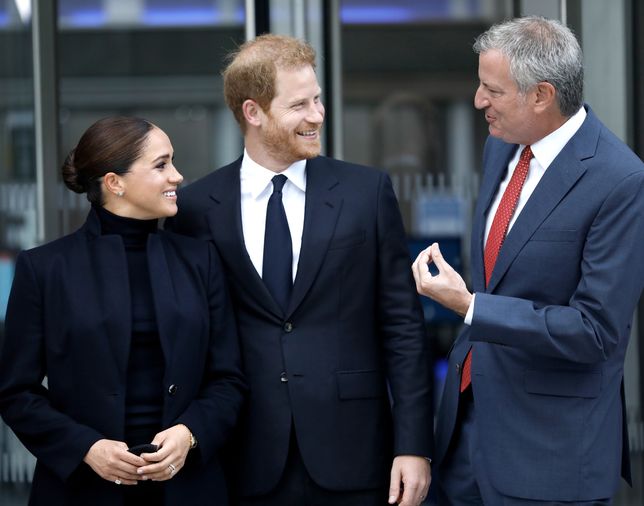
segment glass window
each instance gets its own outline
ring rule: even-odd
[[[0,0],[0,347],[4,336],[4,322],[8,297],[13,277],[15,258],[19,250],[35,246],[37,234],[35,149],[34,134],[33,63],[32,55],[30,2]],[[27,485],[33,472],[35,460],[22,446],[12,432],[0,420],[0,505],[25,504],[28,490]]]
[[[343,123],[344,138],[343,157],[348,160],[385,169],[391,176],[409,237],[409,245],[412,258],[432,241],[438,241],[446,259],[467,278],[472,206],[477,193],[481,151],[487,132],[486,120],[472,106],[477,83],[477,55],[471,50],[474,39],[494,22],[508,15],[506,2],[491,0],[340,0],[342,55]],[[421,298],[434,349],[436,381],[436,401],[440,398],[446,363],[443,359],[462,322],[455,314],[427,298]]]
[[[225,54],[244,41],[244,0],[59,0],[58,64],[60,81],[61,158],[71,149],[84,130],[97,119],[114,114],[134,115],[146,118],[165,130],[173,143],[178,168],[189,182],[238,157],[241,151],[242,141],[234,119],[224,104],[220,74]],[[65,199],[64,231],[73,230],[85,217],[87,205],[84,195],[77,196],[66,192]]]

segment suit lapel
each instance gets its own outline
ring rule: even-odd
[[[97,215],[91,210],[85,227],[88,255],[82,259],[79,272],[93,273],[93,282],[91,283],[95,290],[95,295],[101,309],[104,323],[105,337],[113,354],[119,377],[122,381],[126,376],[131,336],[131,305],[127,264],[123,243],[120,237],[115,235],[100,236],[100,223]]]
[[[301,249],[298,267],[288,312],[290,316],[301,303],[311,287],[326,255],[343,203],[342,198],[334,191],[339,183],[333,172],[333,166],[329,159],[318,157],[308,161],[306,168],[306,193],[305,214]]]
[[[548,168],[509,232],[500,251],[487,291],[492,292],[498,284],[513,261],[530,238],[537,229],[583,175],[586,169],[581,160],[593,157],[599,137],[599,123],[589,110],[587,119],[579,130],[563,149]]]
[[[232,164],[219,170],[226,171],[221,185],[213,189],[210,196],[215,205],[209,210],[208,220],[212,235],[227,266],[232,272],[235,279],[246,292],[257,301],[257,303],[282,319],[282,310],[272,297],[254,266],[245,247],[241,215],[241,203],[240,176],[241,158]]]
[[[171,369],[172,357],[175,357],[174,348],[176,337],[182,335],[178,328],[181,323],[181,316],[177,304],[178,299],[174,289],[171,273],[161,239],[162,232],[155,234],[150,234],[148,238],[147,249],[148,266],[161,345],[165,359],[166,371]]]

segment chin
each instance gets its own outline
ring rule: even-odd
[[[312,147],[308,149],[305,149],[301,150],[301,159],[310,159],[319,156],[321,150],[320,146],[316,146],[318,147]]]
[[[171,217],[176,215],[178,211],[178,207],[176,205],[172,208],[168,209],[161,213],[160,214],[159,218],[164,218]]]

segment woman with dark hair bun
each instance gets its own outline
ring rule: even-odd
[[[37,459],[30,499],[30,505],[227,505],[226,491],[218,455],[236,420],[246,387],[241,373],[235,322],[217,252],[209,243],[159,230],[157,220],[177,214],[176,190],[183,178],[173,164],[173,148],[165,132],[142,118],[109,117],[92,124],[66,159],[62,168],[64,183],[76,193],[85,193],[92,206],[86,222],[76,233],[19,254],[6,316],[6,335],[0,354],[0,415]]]

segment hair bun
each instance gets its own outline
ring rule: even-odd
[[[74,162],[75,149],[72,149],[64,161],[62,168],[62,174],[63,180],[68,188],[77,193],[86,193],[86,186],[80,182],[78,172]]]

